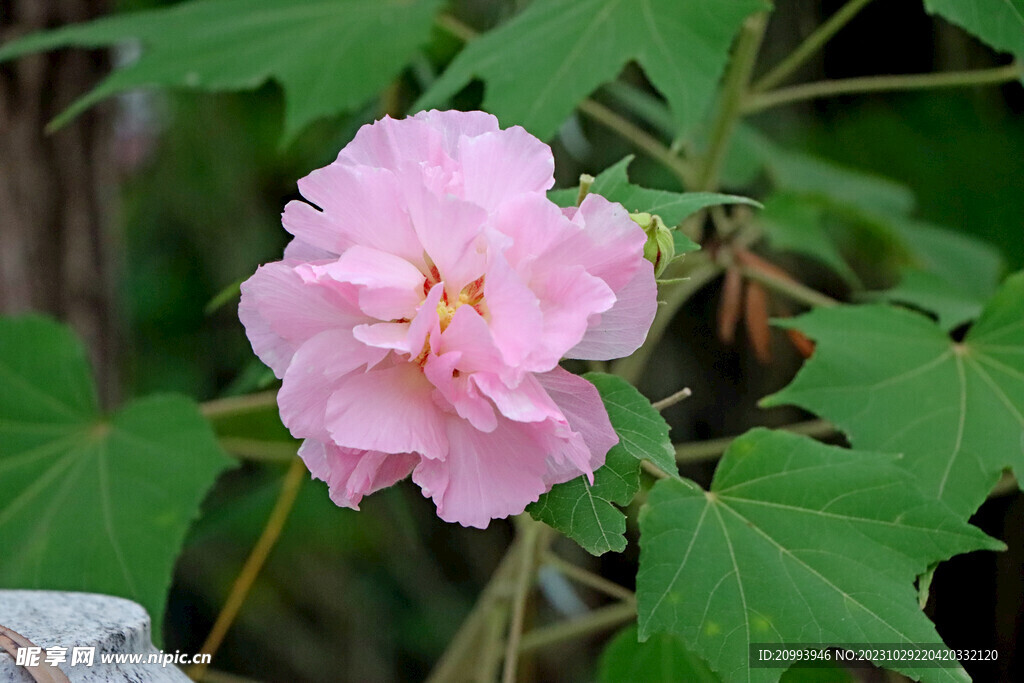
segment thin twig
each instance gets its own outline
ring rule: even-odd
[[[280,493],[261,535],[246,561],[234,583],[227,599],[200,651],[213,657],[238,614],[269,554],[278,539],[292,509],[302,484],[306,477],[306,469],[301,460],[295,459],[287,471]],[[197,664],[190,669],[189,674],[194,680],[202,680],[208,664]]]
[[[520,653],[531,651],[603,630],[634,620],[636,616],[636,605],[631,602],[621,602],[594,610],[580,617],[533,630],[523,635],[519,648]]]
[[[272,390],[242,396],[223,398],[204,402],[201,406],[201,413],[209,419],[213,419],[255,412],[276,405],[276,391]]]
[[[515,683],[520,644],[524,624],[527,600],[532,586],[536,568],[536,553],[539,534],[542,524],[524,515],[516,519],[522,536],[523,550],[521,555],[512,607],[512,615],[506,647],[502,679],[503,683]]]
[[[813,82],[762,93],[750,97],[744,105],[743,112],[748,114],[791,103],[820,98],[877,92],[922,90],[998,84],[1015,81],[1024,77],[1024,69],[1016,62],[1008,65],[986,69],[919,74],[873,76]]]
[[[652,407],[660,412],[692,396],[692,391],[690,388],[686,387],[661,400],[652,403]]]
[[[697,190],[711,191],[717,188],[720,171],[726,157],[733,132],[742,114],[742,107],[747,96],[747,90],[752,72],[764,33],[768,15],[762,12],[748,18],[745,22],[737,42],[731,62],[723,80],[721,105],[711,133],[709,145],[703,166],[698,176]]]
[[[672,152],[670,148],[657,139],[622,116],[600,103],[593,100],[588,99],[581,102],[578,107],[580,112],[617,133],[653,159],[660,163],[673,173],[684,187],[691,186],[695,183],[694,172],[690,165]]]
[[[635,601],[635,594],[628,589],[603,577],[567,561],[550,551],[542,554],[542,561],[560,572],[568,578],[622,601]]]
[[[754,84],[751,90],[755,92],[762,92],[774,87],[786,79],[801,66],[815,53],[825,45],[828,41],[872,0],[850,0],[838,10],[801,43],[794,51]]]
[[[696,463],[715,459],[722,455],[739,435],[702,441],[682,443],[675,445],[677,463]],[[779,429],[817,438],[827,437],[835,433],[835,427],[829,422],[822,420],[813,420],[780,427]]]
[[[295,458],[299,446],[298,442],[278,441],[271,441],[241,437],[220,437],[217,442],[230,455],[243,459],[267,462],[288,462]]]
[[[745,278],[759,282],[770,289],[784,295],[793,300],[814,307],[830,307],[840,305],[841,302],[820,292],[793,280],[777,276],[759,269],[744,266],[740,269]]]

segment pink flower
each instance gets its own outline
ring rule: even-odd
[[[333,163],[298,181],[308,202],[290,201],[283,214],[283,226],[294,236],[281,261],[262,266],[243,286],[239,313],[256,354],[284,381],[278,397],[282,420],[303,444],[299,452],[313,475],[327,482],[336,504],[356,508],[362,497],[408,476],[435,502],[441,519],[482,528],[492,519],[519,513],[554,484],[593,473],[617,439],[594,385],[558,367],[561,358],[608,359],[629,355],[643,342],[657,307],[652,264],[642,258],[645,235],[622,207],[590,194],[578,209],[561,210],[545,197],[554,180],[551,150],[518,126],[500,131],[495,117],[480,112],[430,111],[402,120],[385,119],[363,127]]]

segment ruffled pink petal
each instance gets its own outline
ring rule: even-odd
[[[571,238],[559,244],[545,256],[555,265],[568,259],[585,267],[589,274],[603,279],[615,292],[631,280],[644,260],[638,257],[642,253],[646,237],[642,229],[630,218],[628,213],[621,205],[610,202],[599,195],[589,194],[576,212],[572,212],[572,222],[581,228]]]
[[[569,428],[580,435],[590,453],[589,470],[595,470],[604,464],[606,453],[620,441],[610,422],[600,394],[594,385],[582,378],[559,367],[549,372],[535,375],[536,379],[559,408],[568,422]]]
[[[631,280],[616,292],[616,303],[611,309],[592,318],[585,334],[579,343],[565,353],[566,358],[597,360],[608,360],[625,357],[631,354],[643,344],[657,311],[657,288],[651,262],[644,260]]]
[[[449,297],[456,297],[464,287],[484,274],[487,263],[486,242],[482,234],[487,215],[481,208],[450,195],[440,195],[427,191],[424,187],[407,188],[407,199],[411,218],[423,249],[436,266],[446,284]]]
[[[554,185],[554,161],[550,148],[517,125],[503,131],[497,131],[462,140],[459,146],[459,160],[462,166],[464,198],[490,210],[500,206],[502,202],[526,193],[542,194]],[[494,163],[501,158],[502,164]]]
[[[386,322],[360,325],[353,328],[352,333],[355,338],[364,344],[382,349],[395,350],[406,353],[410,352],[409,341],[411,323],[398,323]]]
[[[306,439],[297,451],[314,478],[324,481],[328,484],[330,497],[337,505],[358,510],[363,496],[392,485],[410,474],[420,458],[411,454],[390,454],[341,448],[333,444]]]
[[[530,362],[530,357],[543,329],[544,320],[539,301],[532,291],[525,285],[500,254],[494,254],[484,284],[485,301],[490,315],[489,326],[495,345],[500,350],[507,366],[519,367],[526,371],[549,370],[551,365],[545,367],[543,363]]]
[[[249,279],[242,283],[239,316],[256,355],[282,379],[294,352],[302,343],[325,330],[348,327],[363,323],[367,318],[355,305],[354,292],[307,285],[291,266],[280,261],[262,266]]]
[[[549,396],[534,374],[524,374],[516,386],[510,387],[496,375],[485,372],[479,372],[472,375],[473,381],[486,396],[490,398],[501,413],[510,420],[521,422],[540,422],[548,420],[566,421],[558,407]]]
[[[293,238],[286,246],[284,252],[283,260],[297,262],[323,261],[337,258],[338,254],[314,246],[306,242],[299,238]]]
[[[351,329],[334,329],[322,332],[302,344],[294,355],[283,379],[283,383],[277,397],[282,421],[296,438],[312,438],[326,441],[330,437],[325,425],[325,413],[328,400],[339,385],[338,379],[361,367],[372,366],[380,362],[389,351],[382,349],[369,347],[354,338]]]
[[[497,419],[492,405],[479,391],[468,375],[455,375],[455,369],[460,360],[460,354],[456,352],[440,355],[429,355],[424,366],[424,373],[428,380],[435,386],[443,401],[454,408],[456,413],[482,432],[493,432],[497,424]]]
[[[545,370],[554,366],[567,352],[581,341],[588,330],[590,316],[608,311],[616,302],[616,296],[604,281],[589,274],[580,266],[564,266],[548,272],[536,280],[532,288],[537,295],[543,315],[542,335],[535,350],[535,356],[549,363]]]
[[[335,163],[312,172],[297,183],[303,196],[323,211],[295,199],[286,206],[282,222],[288,231],[312,245],[339,255],[355,244],[386,251],[417,263],[423,253],[405,208],[401,179],[390,169],[351,166]]]
[[[419,269],[401,257],[382,251],[358,245],[350,248],[335,261],[321,265],[305,265],[297,267],[299,274],[305,278],[326,284],[331,282],[346,283],[358,286],[358,301],[360,309],[369,316],[382,320],[411,319],[423,298],[424,275]]]
[[[443,520],[477,528],[486,528],[490,520],[520,513],[548,489],[545,479],[547,471],[546,455],[534,434],[534,426],[499,418],[497,428],[491,433],[480,432],[464,420],[451,417],[447,424],[447,433],[451,447],[446,460],[423,460],[413,470],[413,480],[437,505],[438,514]]]
[[[505,259],[526,282],[532,277],[534,262],[553,252],[568,240],[576,240],[582,231],[580,226],[569,220],[560,209],[543,195],[529,194],[510,198],[492,215],[491,222],[496,231],[507,238],[507,245],[502,249]],[[565,252],[570,250],[563,249],[554,257],[547,258],[551,263],[550,267],[567,263],[577,263],[574,254],[567,258]]]
[[[495,345],[488,324],[471,306],[463,305],[457,309],[446,329],[440,336],[440,343],[436,351],[441,354],[455,352],[460,354],[458,369],[462,372],[499,371],[503,363],[501,354]]]
[[[497,118],[490,114],[479,111],[472,111],[466,112],[454,110],[444,111],[430,110],[418,112],[413,118],[424,122],[439,132],[442,137],[444,149],[449,157],[456,158],[459,147],[460,139],[464,136],[471,138],[499,130],[499,124]]]
[[[387,453],[419,453],[428,458],[435,459],[444,458],[448,453],[444,414],[435,406],[432,396],[434,388],[414,363],[400,363],[395,366],[347,376],[328,400],[325,419],[327,429],[335,443],[343,447],[367,450],[377,450]]]
[[[444,149],[444,134],[428,121],[415,117],[399,120],[386,116],[374,123],[362,126],[351,141],[339,154],[337,161],[347,165],[362,165],[380,168],[398,169],[410,165],[424,164],[434,166],[441,166],[450,161]]]

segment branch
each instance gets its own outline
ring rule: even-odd
[[[755,92],[763,92],[781,83],[800,67],[816,52],[820,49],[843,27],[872,0],[850,0],[825,22],[801,43],[794,51],[754,84],[751,90]]]
[[[743,112],[749,114],[775,107],[802,101],[842,95],[895,91],[903,91],[963,87],[1005,83],[1024,78],[1024,68],[1015,62],[1008,65],[986,69],[919,74],[874,76],[822,81],[794,86],[754,95],[744,104]]]
[[[215,419],[223,417],[227,417],[259,411],[276,405],[276,391],[272,390],[241,396],[211,400],[201,404],[201,412],[207,419]]]
[[[522,636],[527,600],[532,586],[536,568],[536,552],[542,523],[534,521],[527,514],[517,518],[518,528],[522,537],[523,551],[521,555],[512,607],[512,616],[506,648],[502,679],[503,683],[515,683],[519,652],[519,647]]]
[[[702,462],[715,459],[722,455],[739,435],[736,435],[709,440],[676,444],[675,449],[677,462],[682,464]],[[821,420],[813,420],[804,422],[796,423],[779,428],[783,430],[818,438],[829,436],[836,431],[835,427],[827,421]]]
[[[306,469],[301,460],[295,459],[288,470],[278,498],[261,535],[242,568],[232,587],[228,597],[211,630],[199,652],[213,656],[219,648],[242,606],[266,560],[280,535],[291,511],[306,474]],[[197,664],[188,672],[194,680],[202,680],[208,664]]]
[[[732,134],[738,121],[742,114],[751,75],[764,33],[767,19],[767,13],[762,12],[747,18],[737,42],[735,52],[723,81],[721,106],[712,130],[708,151],[695,190],[712,191],[717,187],[719,174],[727,154]]]
[[[533,630],[525,634],[519,646],[519,653],[531,651],[586,635],[632,621],[636,618],[636,606],[632,603],[623,602],[594,610],[581,617]]]
[[[560,572],[568,578],[624,602],[635,601],[635,596],[633,592],[601,576],[569,562],[549,551],[542,554],[542,561]]]
[[[782,294],[795,301],[814,307],[830,307],[840,305],[839,301],[800,283],[794,280],[783,278],[749,266],[741,266],[740,270],[744,277],[758,282],[776,292]]]

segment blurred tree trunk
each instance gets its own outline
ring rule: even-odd
[[[0,312],[8,314],[33,310],[45,312],[71,324],[89,347],[103,401],[114,400],[118,384],[116,367],[119,348],[112,286],[110,248],[105,209],[113,178],[109,127],[99,108],[89,111],[61,131],[47,136],[44,126],[70,103],[89,89],[109,70],[106,52],[71,50],[30,56],[0,66]],[[37,30],[91,19],[106,10],[107,0],[0,0],[0,43]]]

